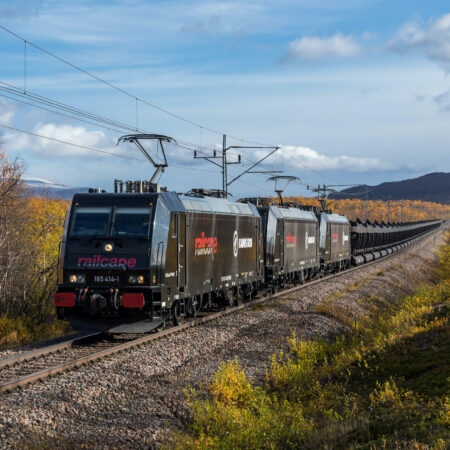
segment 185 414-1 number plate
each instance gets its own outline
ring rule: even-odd
[[[93,275],[91,280],[95,283],[120,283],[120,276],[118,275],[103,275],[99,274],[97,275]]]

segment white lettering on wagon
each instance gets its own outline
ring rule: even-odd
[[[253,247],[252,238],[240,238],[239,241],[239,248],[251,248]]]
[[[233,235],[233,253],[235,257],[237,257],[239,248],[240,249],[251,248],[253,247],[253,240],[250,236],[250,238],[240,238],[238,237],[238,233],[236,230]]]

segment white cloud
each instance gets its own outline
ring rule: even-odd
[[[357,44],[352,36],[343,36],[340,32],[330,37],[323,38],[315,36],[309,37],[304,37],[293,41],[289,44],[289,48],[284,58],[286,60],[290,60],[298,58],[313,60],[317,60],[326,58],[343,57],[349,57],[357,55],[361,52],[361,47]]]
[[[105,155],[86,149],[26,134],[16,133],[9,133],[5,135],[8,149],[15,151],[27,151],[36,153],[39,157],[48,158],[60,158],[99,157]],[[114,144],[102,131],[96,130],[88,130],[81,126],[73,126],[65,124],[59,125],[51,123],[37,125],[34,130],[33,133],[60,141],[67,142],[108,152],[118,153],[117,149]]]
[[[15,116],[17,109],[17,107],[12,105],[9,103],[5,101],[0,99],[0,123],[6,124],[7,125],[11,124],[13,119]]]
[[[283,146],[278,154],[278,162],[284,162],[285,168],[289,168],[302,169],[306,168],[316,170],[333,171],[337,170],[355,172],[362,172],[374,170],[388,170],[393,169],[392,165],[387,164],[376,158],[341,156],[329,156],[321,154],[311,148],[300,146]]]
[[[100,130],[89,130],[82,126],[74,126],[67,124],[46,123],[37,125],[32,131],[34,134],[51,138],[47,139],[19,132],[11,132],[4,135],[8,150],[29,152],[40,158],[53,159],[79,158],[100,159],[111,159],[121,164],[127,160],[127,164],[135,161],[152,171],[150,165],[134,144],[124,143],[116,145],[117,139],[109,136]],[[169,163],[182,163],[190,165],[194,164],[193,151],[167,143],[164,146]],[[158,163],[163,161],[161,153],[155,141],[145,144],[146,149]],[[125,159],[111,158],[106,152],[125,156]],[[75,144],[78,146],[68,145],[63,142]],[[89,148],[101,151],[99,152],[89,150]]]
[[[416,22],[407,23],[400,29],[396,36],[389,41],[386,46],[387,50],[399,53],[424,53],[429,59],[442,65],[446,70],[450,70],[450,14],[446,14],[433,21],[430,21],[426,27],[422,27]]]

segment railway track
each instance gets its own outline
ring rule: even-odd
[[[423,236],[400,250],[377,260],[339,272],[283,290],[277,293],[260,297],[240,305],[236,306],[197,318],[189,320],[178,326],[166,329],[153,334],[139,337],[119,340],[109,338],[101,333],[95,333],[85,336],[76,338],[53,345],[0,360],[0,393],[6,393],[25,385],[87,364],[119,352],[143,345],[166,336],[212,321],[240,310],[290,294],[309,287],[321,282],[345,275],[385,260],[399,253],[415,244],[427,236]],[[433,230],[429,235],[439,230]]]

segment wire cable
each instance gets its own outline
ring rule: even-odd
[[[107,86],[131,98],[135,101],[139,101],[148,106],[186,123],[191,125],[218,135],[227,135],[227,137],[237,140],[258,145],[269,146],[268,144],[263,144],[234,136],[218,130],[204,126],[180,115],[172,112],[153,103],[147,101],[119,87],[80,67],[44,48],[26,39],[2,25],[0,25],[0,29],[1,29],[18,39],[22,40],[25,43],[63,63]]]
[[[24,133],[36,137],[59,143],[91,151],[116,157],[138,161],[146,162],[145,159],[124,155],[119,154],[111,152],[77,144],[43,135],[26,130],[10,126],[6,124],[0,123],[0,127],[14,131]],[[172,164],[173,167],[191,170],[205,172],[216,173],[212,170],[202,169],[180,165]]]
[[[79,121],[100,127],[114,132],[119,134],[123,134],[123,130],[118,130],[118,129],[109,127],[96,122],[92,122],[69,114],[65,114],[55,110],[43,107],[43,106],[29,102],[0,93],[2,97],[46,111],[52,113],[75,120]],[[185,141],[177,140],[177,146],[190,151],[193,151],[197,149],[196,144],[190,143]],[[213,170],[194,168],[190,167],[171,163],[171,167],[184,168],[190,170],[197,170],[202,172],[217,173]],[[29,97],[30,95],[18,93],[22,97]],[[200,150],[196,150],[201,154],[208,155]],[[137,130],[143,132],[146,130]],[[0,90],[2,89],[0,86]],[[12,94],[15,95],[16,93]]]
[[[234,136],[212,128],[207,127],[170,111],[155,104],[138,97],[130,92],[117,86],[63,58],[48,50],[28,40],[4,26],[0,24],[0,28],[14,37],[24,42],[25,47],[29,45],[68,66],[123,94],[133,99],[136,104],[140,102],[148,106],[200,129],[200,134],[204,130],[220,135],[226,134],[228,138],[247,143],[264,146],[271,146],[271,145],[249,140]],[[98,116],[60,103],[35,94],[32,95],[34,101],[42,102],[52,107],[63,109],[68,112],[112,126],[118,126],[125,130],[132,131],[139,131],[137,121],[138,117],[136,109],[136,122],[135,126],[125,124]],[[317,171],[308,167],[297,158],[289,155],[306,169],[316,173],[325,179],[329,178]],[[16,91],[13,95],[30,96],[25,87],[22,92]],[[202,144],[200,145],[189,143],[196,148],[205,148]],[[115,132],[119,132],[118,130],[103,126],[105,128]],[[19,90],[17,86],[9,86]],[[194,150],[185,146],[187,150]],[[200,149],[200,153],[204,153]],[[85,121],[87,123],[93,123]]]
[[[86,70],[48,50],[28,40],[4,26],[0,24],[0,28],[14,37],[24,42],[25,48],[28,45],[84,74],[132,99],[136,104],[139,102],[186,123],[199,128],[201,135],[203,130],[219,135],[227,135],[228,138],[256,145],[265,146],[274,146],[271,144],[266,144],[237,137],[215,129],[207,127],[184,117],[143,99],[126,90],[121,88],[110,82]],[[330,176],[326,176],[302,163],[299,159],[289,155],[306,169],[317,174],[325,179],[332,179]],[[126,125],[126,129],[138,131],[137,112],[136,110],[136,122],[135,126]],[[114,121],[109,121],[109,125],[116,126],[118,123]],[[193,144],[197,147],[204,148],[201,142],[200,146]],[[27,94],[26,87],[22,93]]]

